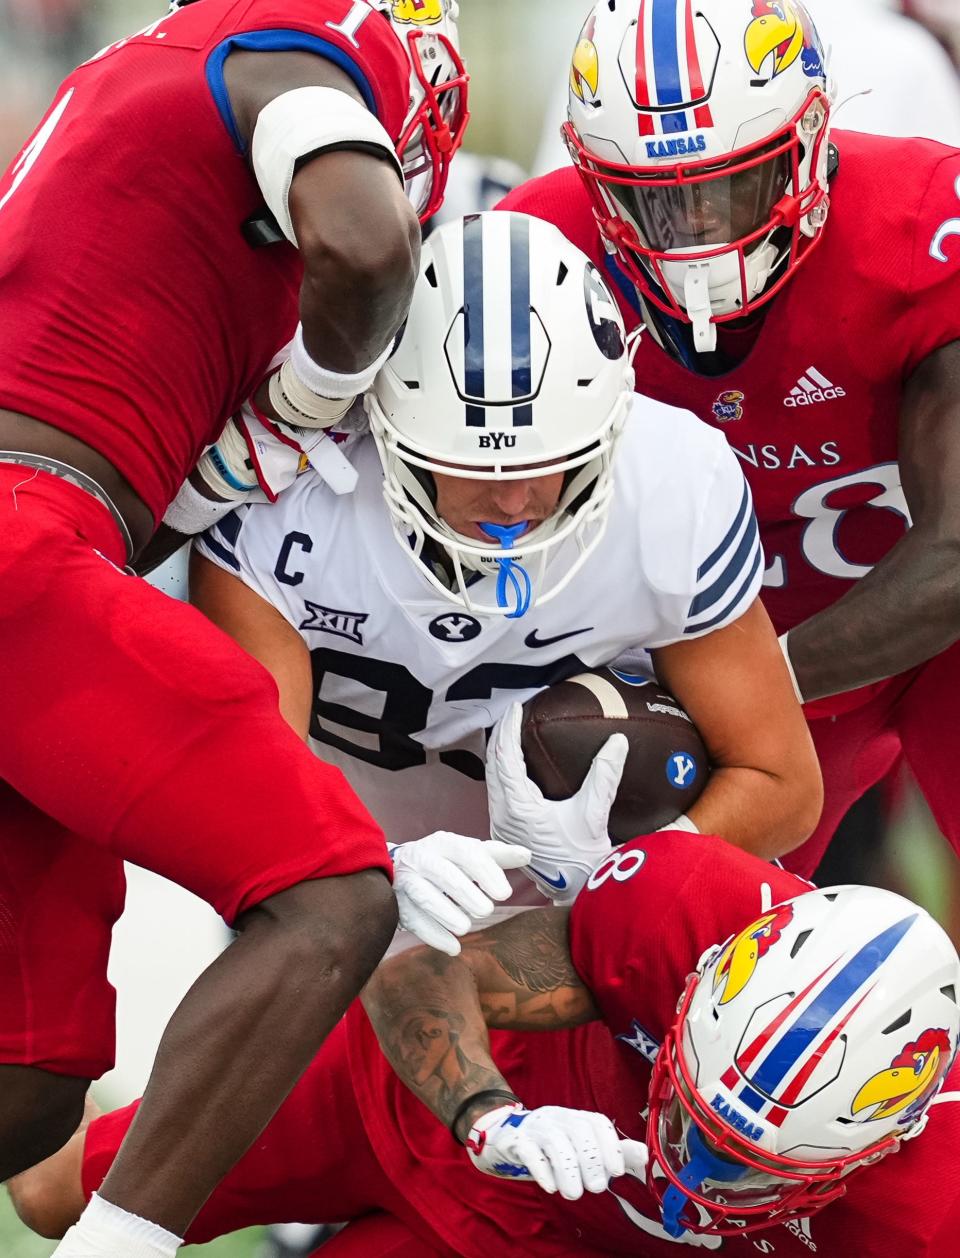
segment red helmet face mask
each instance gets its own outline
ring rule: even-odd
[[[816,246],[828,209],[828,135],[832,87],[822,42],[800,0],[600,0],[585,24],[572,58],[566,143],[587,190],[601,235],[647,303],[679,322],[691,324],[694,350],[706,353],[716,349],[717,324],[747,316],[767,303]]]
[[[468,76],[459,52],[456,20],[460,8],[455,0],[370,0],[373,5],[384,13],[404,48],[410,68],[408,113],[396,148],[403,170],[406,192],[422,223],[426,222],[442,205],[451,161],[461,144],[469,118],[468,101]]]
[[[690,322],[688,290],[677,285],[676,270],[722,260],[728,270],[732,293],[726,313],[710,312],[714,325],[746,317],[770,301],[821,240],[821,233],[810,236],[800,231],[801,220],[823,224],[829,203],[825,185],[803,181],[801,166],[820,164],[820,149],[826,142],[827,99],[815,89],[783,130],[761,143],[730,153],[722,162],[712,159],[642,170],[625,164],[603,161],[587,149],[569,121],[562,132],[586,189],[602,236],[613,246],[622,269],[648,302],[675,319]],[[775,259],[765,280],[758,284],[748,260],[773,241]],[[808,153],[797,130],[804,122],[816,132]],[[703,282],[716,282],[716,274]]]
[[[407,193],[422,224],[435,214],[442,204],[452,158],[461,145],[469,119],[468,100],[468,76],[458,50],[449,36],[417,29],[400,29],[395,25],[398,35],[403,40],[411,67],[411,109],[397,144],[397,151],[402,165]]]
[[[656,1059],[649,1089],[647,1189],[659,1203],[665,1231],[678,1240],[686,1232],[728,1236],[763,1229],[815,1213],[845,1193],[850,1179],[923,1131],[929,1106],[948,1074],[960,1037],[960,959],[942,928],[919,907],[890,892],[868,887],[847,886],[810,891],[764,910],[759,917],[704,955],[691,978]]]
[[[677,1017],[657,1057],[651,1081],[647,1141],[650,1155],[646,1185],[661,1207],[666,1231],[677,1238],[685,1232],[732,1235],[766,1228],[799,1217],[808,1217],[845,1194],[850,1173],[874,1162],[897,1147],[897,1138],[886,1138],[863,1150],[821,1162],[804,1161],[761,1149],[715,1110],[704,1104],[679,1046],[684,1023],[699,981],[695,974],[690,980]]]

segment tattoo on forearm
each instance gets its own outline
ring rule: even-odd
[[[490,951],[502,969],[516,984],[532,993],[555,992],[560,989],[583,986],[573,966],[565,938],[558,938],[558,916],[548,910],[544,913],[521,914],[507,920],[497,929]]]
[[[555,910],[534,910],[517,916],[465,940],[463,954],[456,959],[423,948],[385,962],[364,991],[364,1003],[382,1047],[400,1079],[447,1125],[464,1101],[479,1090],[510,1087],[490,1055],[488,1027],[549,1031],[574,1026],[598,1016],[591,996],[573,967],[566,935],[568,914]]]

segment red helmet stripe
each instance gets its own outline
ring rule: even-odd
[[[699,100],[704,94],[703,79],[696,42],[693,19],[692,0],[686,0],[686,35],[691,93],[691,100]],[[712,113],[707,103],[695,109],[695,120],[697,127],[713,127]]]
[[[646,63],[647,45],[645,37],[646,19],[646,9],[651,0],[641,0],[639,8],[637,26],[635,81],[636,81],[636,99],[640,109],[638,116],[639,135],[648,136],[655,134],[655,123],[653,115],[644,111],[649,108],[651,101]]]

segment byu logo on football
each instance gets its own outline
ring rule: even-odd
[[[666,767],[666,775],[671,785],[678,789],[685,789],[693,783],[697,774],[697,766],[695,761],[688,753],[674,753],[669,757]]]
[[[359,645],[364,645],[361,627],[370,615],[355,613],[323,607],[305,599],[305,608],[309,614],[308,618],[301,623],[300,629],[311,629],[349,639]]]
[[[429,625],[430,634],[441,641],[452,643],[473,641],[482,631],[481,623],[473,617],[457,613],[448,613],[434,619]]]

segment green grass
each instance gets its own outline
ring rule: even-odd
[[[5,1191],[0,1191],[0,1253],[5,1258],[49,1258],[55,1247],[55,1243],[38,1238],[23,1226],[16,1217]],[[187,1247],[180,1253],[198,1258],[252,1258],[256,1244],[262,1234],[261,1229],[251,1229],[202,1246]]]

